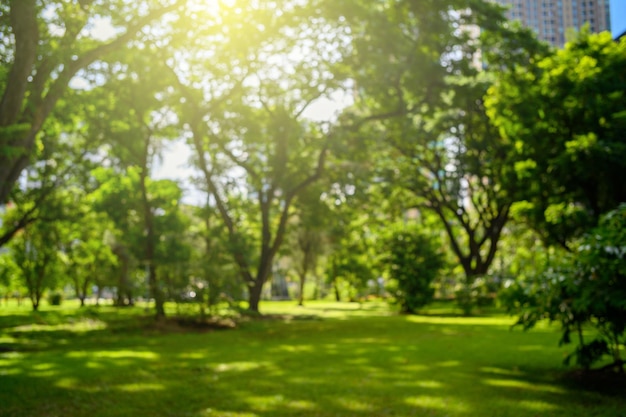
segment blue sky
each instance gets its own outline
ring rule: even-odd
[[[611,12],[611,23],[612,33],[616,36],[622,33],[626,30],[626,0],[610,0]]]

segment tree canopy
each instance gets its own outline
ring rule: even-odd
[[[484,0],[331,0],[245,1],[13,0],[0,4],[0,202],[4,204],[0,229],[0,286],[30,295],[35,310],[45,292],[69,287],[83,301],[106,294],[118,305],[131,305],[140,297],[154,300],[156,317],[164,318],[166,302],[195,302],[202,317],[222,303],[237,309],[240,301],[257,314],[262,299],[270,297],[269,284],[304,303],[305,294],[328,294],[360,301],[368,296],[393,298],[408,312],[417,310],[432,297],[454,297],[469,314],[476,305],[475,288],[484,284],[483,298],[492,300],[505,284],[533,292],[536,279],[547,285],[553,253],[596,243],[589,233],[604,235],[615,216],[621,216],[626,187],[620,177],[626,166],[626,100],[626,41],[584,31],[559,52],[538,41],[531,32],[503,18],[501,7]],[[562,257],[569,278],[575,281],[599,265],[609,265],[607,275],[576,292],[553,285],[547,295],[536,293],[533,318],[556,317],[546,305],[566,293],[582,305],[579,324],[623,313],[619,301],[604,312],[589,295],[622,279],[618,260],[593,251],[581,261]],[[190,178],[164,178],[160,168],[174,145],[185,149]],[[622,321],[605,321],[611,335],[602,353],[614,353],[624,334]],[[520,267],[536,253],[541,263]],[[526,247],[516,252],[517,236]]]

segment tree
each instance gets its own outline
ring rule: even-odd
[[[37,312],[45,290],[54,288],[55,282],[59,277],[60,267],[59,243],[60,237],[58,228],[51,223],[38,223],[36,227],[31,227],[23,231],[18,238],[13,241],[10,249],[13,259],[20,271],[19,275],[28,291],[28,295],[31,301],[33,310]]]
[[[388,196],[394,187],[409,191],[415,197],[409,207],[432,212],[438,217],[449,239],[451,249],[464,269],[466,290],[479,277],[487,273],[495,257],[500,236],[508,218],[513,197],[503,184],[511,174],[508,159],[508,144],[503,143],[500,133],[487,117],[483,97],[491,83],[495,73],[528,63],[541,48],[528,32],[508,28],[499,8],[480,2],[469,2],[470,9],[461,13],[460,3],[446,2],[427,4],[389,1],[383,7],[385,14],[363,22],[370,29],[353,43],[357,52],[359,97],[353,111],[356,115],[373,122],[360,132],[360,141],[369,146],[370,152],[378,153],[377,176],[388,183]],[[378,33],[387,47],[371,45],[369,33]],[[468,315],[472,304],[463,302],[463,308]],[[470,27],[480,27],[481,33],[479,37]]]
[[[317,265],[317,261],[321,251],[323,240],[321,231],[314,228],[301,225],[298,229],[297,234],[297,244],[299,252],[297,256],[297,261],[296,271],[299,280],[298,301],[299,306],[304,306],[305,285],[309,272],[314,271]]]
[[[622,257],[624,208],[620,205],[626,198],[626,190],[620,176],[625,167],[626,148],[623,133],[626,123],[626,109],[623,98],[626,84],[623,68],[626,63],[626,42],[614,42],[609,33],[593,35],[584,30],[563,49],[541,59],[525,70],[503,73],[488,93],[487,102],[489,115],[511,145],[511,164],[514,168],[516,186],[512,193],[518,201],[514,207],[541,236],[552,252],[556,244],[565,251],[556,259],[549,259],[544,269],[531,282],[519,282],[509,290],[507,297],[512,310],[519,314],[518,322],[528,329],[543,317],[560,322],[563,332],[561,343],[570,343],[571,334],[577,335],[578,346],[568,360],[574,358],[579,365],[588,368],[607,353],[613,356],[612,368],[623,369],[619,346],[624,334],[623,273]],[[583,332],[584,326],[593,326],[598,332],[598,336],[589,342]]]
[[[85,161],[75,165],[77,154],[84,154],[81,148],[82,143],[76,142],[71,134],[67,133],[62,140],[53,145],[41,146],[38,152],[39,161],[26,169],[21,188],[11,191],[13,202],[3,215],[3,236],[6,240],[9,253],[20,270],[19,274],[28,290],[34,309],[38,309],[43,292],[47,289],[51,289],[62,274],[63,246],[67,244],[70,224],[76,223],[85,218],[86,207],[84,201],[87,192],[80,180],[84,170],[91,166],[90,162]],[[48,135],[60,135],[58,127],[48,124],[43,134]]]
[[[326,250],[327,236],[332,220],[332,214],[327,205],[322,199],[324,184],[319,182],[301,195],[299,200],[295,203],[296,212],[291,225],[291,231],[287,239],[287,244],[282,256],[289,260],[289,268],[295,271],[298,278],[298,306],[304,306],[305,285],[310,272],[315,273],[320,258]]]
[[[55,1],[44,5],[35,0],[11,0],[0,5],[0,13],[8,18],[0,19],[0,32],[4,41],[0,44],[0,54],[3,58],[0,78],[0,203],[5,203],[23,169],[31,162],[38,134],[53,110],[68,89],[69,83],[76,75],[110,52],[123,48],[140,33],[142,29],[181,6],[183,1],[171,1],[164,4],[160,1],[129,2],[125,0],[109,2],[81,1],[77,2]],[[112,40],[98,41],[89,29],[97,21],[110,21],[115,31]]]
[[[303,114],[312,102],[328,94],[341,85],[341,81],[334,78],[330,70],[334,61],[331,44],[342,40],[331,35],[333,28],[310,18],[297,2],[285,3],[284,13],[277,19],[270,3],[249,4],[240,15],[225,7],[220,12],[228,26],[224,33],[232,34],[221,47],[206,52],[206,40],[199,39],[187,47],[190,56],[212,55],[211,60],[188,60],[189,71],[173,71],[182,95],[179,116],[187,127],[195,153],[194,162],[203,175],[204,188],[227,230],[230,250],[249,293],[249,310],[257,312],[263,286],[271,276],[274,260],[283,242],[295,200],[309,187],[321,178],[333,134],[328,128],[304,119]],[[237,27],[257,28],[258,32],[247,34],[255,42],[242,42]]]
[[[507,187],[519,202],[517,210],[524,213],[528,222],[549,244],[556,243],[568,248],[571,240],[595,226],[602,215],[626,200],[626,187],[620,176],[626,167],[626,147],[623,134],[626,124],[626,103],[625,99],[626,79],[623,69],[626,64],[626,41],[614,42],[609,33],[591,34],[584,29],[575,40],[567,44],[564,49],[535,62],[531,66],[500,74],[495,84],[489,91],[486,102],[490,118],[503,134],[503,138],[511,147],[511,166],[515,167],[515,175]]]
[[[189,272],[190,268],[191,248],[188,239],[188,232],[190,220],[181,209],[182,189],[178,183],[172,180],[162,179],[147,182],[146,192],[149,197],[149,205],[154,217],[152,221],[153,237],[146,233],[145,239],[154,238],[154,252],[152,260],[155,270],[149,276],[152,294],[156,294],[154,287],[158,272],[159,278],[156,284],[164,303],[167,295],[166,291],[175,292],[182,288],[186,288],[191,285]],[[163,304],[158,307],[163,309]]]
[[[88,134],[98,137],[109,137],[108,158],[123,169],[128,170],[139,190],[139,204],[135,207],[139,210],[143,235],[140,239],[143,250],[142,254],[136,254],[136,259],[143,264],[147,272],[151,297],[155,300],[156,314],[158,318],[164,317],[165,296],[163,286],[158,277],[159,261],[157,254],[160,238],[157,223],[159,219],[158,211],[171,215],[170,210],[177,210],[177,205],[182,195],[180,188],[170,181],[156,181],[151,179],[153,169],[162,141],[179,133],[173,127],[173,123],[169,121],[174,116],[160,98],[167,88],[162,77],[158,75],[158,65],[152,65],[150,58],[155,56],[147,51],[142,54],[138,52],[131,57],[126,57],[124,74],[120,76],[113,71],[106,72],[108,88],[87,94],[100,104],[90,114]]]
[[[137,264],[136,256],[142,252],[140,238],[143,232],[140,223],[141,219],[136,215],[140,210],[140,196],[138,191],[136,170],[121,171],[115,168],[108,168],[100,167],[92,171],[92,180],[97,186],[91,197],[91,208],[98,213],[105,213],[114,227],[106,233],[107,242],[111,247],[116,259],[117,266],[112,273],[117,278],[114,284],[117,288],[117,294],[116,305],[121,306],[134,304],[134,285],[132,276]]]
[[[113,251],[118,258],[119,270],[118,294],[121,303],[126,293],[128,302],[132,303],[130,275],[135,265],[141,264],[146,272],[150,294],[155,300],[155,311],[158,319],[164,317],[165,285],[161,280],[157,281],[159,269],[175,262],[167,249],[171,245],[173,240],[181,239],[188,225],[180,214],[180,201],[182,197],[182,191],[177,183],[171,180],[154,180],[142,177],[142,168],[132,166],[121,172],[116,169],[100,168],[93,173],[100,186],[94,193],[94,208],[107,214],[115,226],[113,244]],[[178,253],[184,259],[187,255],[181,245],[175,244]],[[150,218],[150,223],[146,223],[146,205]]]
[[[111,247],[105,238],[107,234],[112,228],[109,218],[103,213],[89,211],[80,220],[67,226],[68,230],[64,240],[61,244],[61,249],[67,258],[66,267],[66,272],[69,276],[81,305],[84,306],[91,285],[102,282],[98,277],[109,272],[116,264],[115,256]]]
[[[497,156],[503,150],[499,145],[499,135],[486,119],[480,98],[485,89],[483,85],[473,85],[474,91],[467,91],[468,86],[459,86],[454,94],[458,99],[446,111],[432,118],[415,116],[413,120],[421,120],[398,130],[397,126],[391,129],[388,140],[393,146],[394,176],[388,176],[389,180],[411,192],[416,198],[413,206],[433,213],[437,216],[448,237],[452,251],[459,261],[465,274],[465,287],[467,292],[477,278],[486,275],[497,253],[499,238],[508,219],[511,199],[499,183],[505,174],[507,167],[505,159]],[[462,307],[469,315],[472,301],[463,297]]]
[[[206,305],[210,312],[215,312],[220,302],[226,300],[230,303],[234,301],[240,301],[243,297],[243,287],[239,279],[237,267],[230,253],[228,236],[224,225],[212,206],[207,202],[203,207],[189,206],[191,222],[189,232],[192,249],[190,262],[192,279],[189,283],[196,293],[196,299],[200,306],[200,314],[204,317]]]
[[[361,297],[369,282],[375,282],[377,278],[377,267],[379,263],[377,249],[375,242],[379,236],[374,232],[368,213],[359,212],[362,206],[351,206],[345,202],[333,208],[332,214],[334,222],[328,231],[329,253],[326,260],[326,273],[328,281],[333,287],[336,301],[341,301],[341,292],[340,286],[342,282],[347,289],[350,301],[355,301]]]

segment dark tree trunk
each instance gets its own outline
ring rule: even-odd
[[[81,291],[82,291],[80,297],[79,297],[81,305],[79,306],[84,307],[85,305],[85,301],[87,297],[87,290],[89,283],[89,279],[85,279],[82,286]]]
[[[331,273],[330,271],[331,281],[336,301],[339,302],[341,301],[341,297],[339,289],[337,280],[336,271],[337,270],[335,257],[333,255],[331,263]]]
[[[129,282],[128,273],[130,260],[128,254],[126,253],[125,248],[121,246],[117,246],[114,251],[120,263],[119,275],[117,289],[117,296],[115,301],[115,305],[118,306],[132,305],[132,296]],[[99,285],[97,299],[99,302],[101,287]]]
[[[157,320],[165,317],[164,302],[164,295],[160,287],[157,276],[157,271],[155,263],[156,243],[157,238],[154,223],[154,215],[151,201],[150,201],[147,189],[147,180],[149,172],[149,165],[151,141],[151,132],[148,130],[145,135],[144,140],[144,145],[141,163],[140,185],[142,197],[145,234],[145,260],[147,268],[149,288],[151,295],[155,301],[155,311]]]
[[[249,305],[248,309],[253,312],[259,313],[259,305],[261,297],[263,286],[264,281],[257,279],[249,287],[249,294],[248,299]]]
[[[165,318],[164,301],[164,295],[159,286],[157,279],[156,266],[151,263],[148,267],[148,277],[150,290],[151,294],[155,301],[155,308],[156,318],[159,319]]]
[[[339,292],[338,284],[336,279],[334,279],[333,282],[333,286],[335,294],[336,301],[339,302],[341,301],[340,290]]]
[[[30,298],[32,303],[33,311],[38,311],[38,309],[40,305],[42,294],[41,283],[42,279],[40,275],[39,277],[36,278],[36,282],[34,286],[31,290]]]
[[[303,306],[304,295],[304,291],[306,276],[306,271],[302,271],[304,272],[298,277],[300,278],[299,283],[299,295],[298,304],[299,306]]]

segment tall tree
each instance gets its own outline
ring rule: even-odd
[[[353,112],[366,120],[377,121],[361,131],[360,142],[371,144],[379,155],[377,167],[379,178],[410,192],[416,197],[411,206],[433,212],[439,219],[448,236],[452,250],[464,269],[467,287],[479,276],[486,274],[495,256],[500,235],[507,220],[512,199],[500,182],[510,175],[507,160],[507,144],[502,142],[499,130],[492,125],[486,114],[483,97],[491,83],[492,71],[503,71],[508,66],[525,65],[540,48],[528,32],[507,28],[499,8],[484,2],[418,2],[387,1],[381,7],[383,14],[363,20],[360,36],[354,38],[355,60],[359,67],[357,82],[359,93]],[[369,40],[375,32],[388,47],[376,46]]]
[[[518,323],[529,329],[542,319],[561,322],[562,329],[561,345],[576,340],[579,346],[565,361],[573,359],[586,369],[609,353],[613,356],[613,362],[605,367],[623,371],[623,361],[619,353],[626,327],[624,305],[624,201],[626,197],[626,189],[621,178],[626,167],[626,142],[623,135],[626,125],[626,107],[624,96],[626,89],[626,41],[614,42],[609,33],[591,34],[585,29],[563,49],[539,60],[524,70],[502,73],[486,98],[489,115],[511,145],[511,162],[518,187],[513,188],[518,204],[514,207],[550,246],[550,252],[561,249],[560,256],[546,258],[544,267],[534,277],[509,288],[510,309],[519,314]],[[590,337],[585,330],[589,325],[596,329]]]
[[[141,52],[137,48],[136,53],[124,59],[124,72],[119,74],[114,70],[105,71],[101,75],[106,78],[107,88],[87,94],[99,103],[89,116],[89,134],[99,137],[107,137],[109,145],[107,155],[112,162],[123,170],[129,171],[130,175],[137,174],[133,179],[138,189],[140,198],[138,207],[144,236],[140,239],[144,250],[141,255],[137,254],[137,259],[144,265],[147,272],[151,296],[154,297],[157,317],[163,317],[165,313],[164,307],[165,295],[158,278],[158,263],[157,252],[159,244],[158,211],[164,211],[169,215],[171,210],[178,210],[159,194],[171,191],[164,181],[156,181],[151,178],[163,141],[176,135],[178,131],[172,127],[174,116],[163,102],[161,98],[168,87],[163,82],[163,78],[158,75],[158,65],[153,65],[150,58],[154,58],[153,50]],[[177,192],[170,196],[178,203],[182,195],[179,187],[175,186]]]
[[[206,51],[207,40],[200,39],[187,46],[190,57],[211,56],[211,59],[190,59],[185,61],[188,71],[174,70],[183,98],[179,118],[186,124],[195,152],[195,164],[202,173],[205,190],[211,197],[211,202],[223,221],[229,237],[231,252],[249,292],[249,310],[258,311],[262,288],[270,277],[275,257],[283,242],[294,202],[307,188],[321,178],[332,137],[330,130],[306,119],[303,115],[311,103],[341,86],[341,81],[333,77],[332,66],[336,59],[332,44],[341,42],[341,37],[334,37],[333,28],[307,14],[313,10],[296,2],[285,2],[282,15],[275,16],[273,2],[259,2],[240,6],[239,12],[224,6],[219,15],[224,19],[223,32],[218,37],[225,40],[222,48]],[[245,41],[239,31],[243,27],[249,28]]]
[[[113,228],[105,214],[86,210],[86,215],[79,220],[68,225],[60,248],[64,253],[66,261],[66,270],[74,287],[76,296],[80,301],[81,307],[85,305],[85,301],[89,293],[90,287],[102,281],[99,277],[109,272],[116,263],[115,256],[111,247],[105,238],[107,232]]]
[[[298,306],[304,306],[305,285],[310,272],[315,273],[319,260],[324,253],[326,244],[326,239],[332,220],[332,215],[327,205],[321,198],[325,184],[321,182],[311,187],[301,195],[295,206],[296,212],[292,222],[291,232],[287,238],[288,242],[284,251],[284,256],[290,260],[290,269],[294,270],[298,277],[299,284],[298,299]]]
[[[27,289],[34,311],[38,310],[45,290],[54,289],[61,276],[62,266],[61,244],[66,241],[68,220],[74,220],[77,213],[74,209],[75,205],[74,196],[66,190],[56,190],[54,198],[47,199],[45,204],[38,207],[36,215],[40,220],[33,223],[22,229],[7,247],[8,251],[19,271],[18,275]]]

